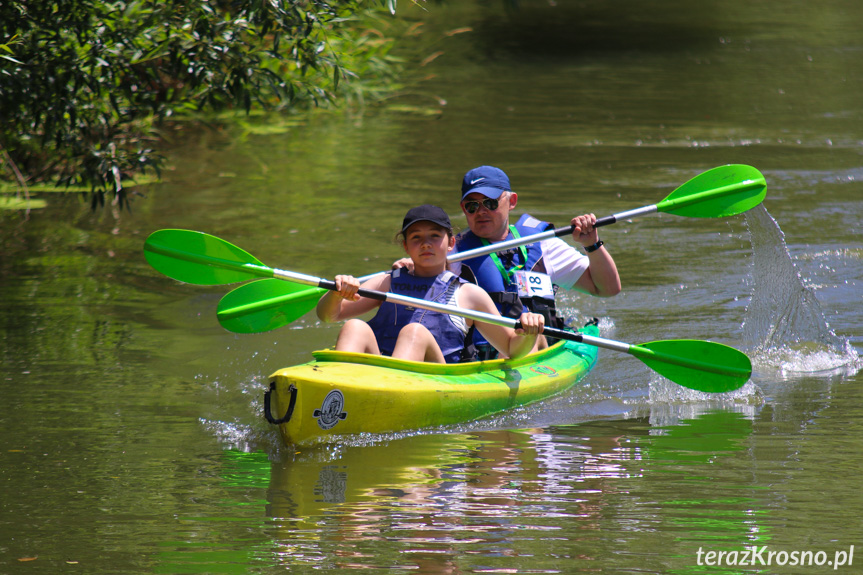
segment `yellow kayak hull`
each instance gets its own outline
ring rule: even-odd
[[[572,387],[592,369],[597,359],[597,347],[563,340],[549,348],[516,360],[497,360],[456,364],[437,364],[399,360],[387,357],[327,350],[313,352],[314,360],[308,363],[279,370],[270,376],[270,388],[265,397],[265,416],[277,426],[286,445],[306,445],[334,439],[345,435],[387,433],[457,424],[544,399]],[[598,336],[597,325],[589,324],[580,331],[589,335]]]

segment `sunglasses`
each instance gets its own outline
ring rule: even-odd
[[[473,200],[464,202],[463,206],[465,210],[468,214],[473,214],[477,212],[481,204],[490,211],[494,211],[498,208],[499,204],[498,199],[485,198],[482,202]]]

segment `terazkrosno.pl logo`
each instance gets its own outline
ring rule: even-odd
[[[841,549],[835,550],[832,555],[823,550],[816,551],[808,550],[803,551],[797,550],[789,551],[768,549],[767,545],[759,547],[755,546],[746,548],[742,550],[726,551],[705,550],[700,546],[697,552],[697,565],[702,566],[793,566],[798,567],[821,566],[830,566],[835,570],[841,567],[852,566],[854,557],[854,545],[850,545],[849,550]]]

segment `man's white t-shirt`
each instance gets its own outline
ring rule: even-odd
[[[566,290],[571,290],[575,284],[589,267],[589,258],[560,238],[555,237],[541,242],[544,264],[553,284],[557,285]]]

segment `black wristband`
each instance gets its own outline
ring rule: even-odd
[[[585,246],[584,249],[586,253],[591,253],[597,250],[602,246],[605,244],[602,240],[598,240],[595,244],[589,246]]]

